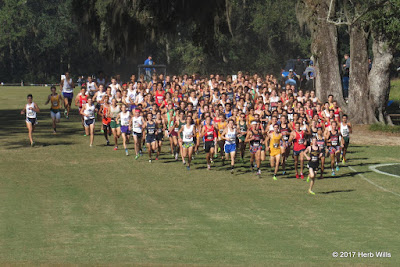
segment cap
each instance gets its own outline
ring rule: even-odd
[[[293,72],[293,69],[289,69],[289,72]]]

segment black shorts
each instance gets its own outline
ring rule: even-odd
[[[139,139],[143,138],[142,137],[142,133],[133,132],[131,133]]]
[[[211,148],[214,148],[215,144],[214,145],[214,141],[205,141],[205,152],[208,153],[209,153]]]
[[[156,136],[154,135],[146,135],[146,143],[152,143],[156,141]]]
[[[308,164],[308,168],[312,168],[314,172],[318,171],[319,167],[319,162],[311,162],[311,160]]]
[[[37,123],[37,118],[26,118],[26,122],[33,124],[31,125],[36,125]]]
[[[164,137],[163,133],[158,133],[156,136],[156,140],[159,141],[163,141],[163,135]]]

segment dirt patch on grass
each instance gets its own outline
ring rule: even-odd
[[[361,145],[366,145],[387,146],[400,146],[400,133],[389,133],[385,132],[371,131],[368,129],[369,125],[353,125],[353,133],[351,136],[351,143]]]

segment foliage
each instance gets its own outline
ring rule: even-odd
[[[397,125],[393,126],[388,125],[379,123],[374,123],[376,124],[372,124],[369,126],[369,130],[374,131],[384,132],[395,133],[400,133],[400,126]]]

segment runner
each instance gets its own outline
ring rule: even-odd
[[[82,107],[88,102],[88,97],[86,94],[86,88],[83,86],[81,89],[80,93],[76,96],[75,101],[75,106],[78,106],[80,115],[81,117],[81,121],[84,131],[84,136],[86,136],[85,126],[84,124],[85,118],[84,120],[84,115],[81,114]],[[97,105],[96,108],[98,108]]]
[[[228,119],[228,124],[226,128],[224,130],[222,134],[222,137],[225,141],[224,149],[225,155],[225,159],[229,161],[229,155],[231,159],[231,174],[235,173],[234,172],[235,159],[236,151],[236,139],[237,133],[236,128],[234,124],[234,120],[232,119]]]
[[[156,127],[157,135],[156,133],[157,149],[157,155],[155,159],[158,160],[160,155],[163,141],[164,136],[165,124],[164,120],[161,115],[161,113],[159,110],[156,115],[155,124],[156,122]]]
[[[345,113],[342,117],[342,121],[340,125],[340,131],[342,135],[344,142],[344,144],[342,152],[342,163],[345,164],[346,162],[346,156],[347,150],[350,140],[350,135],[352,132],[352,126],[350,122],[348,122],[348,117]]]
[[[330,156],[331,162],[332,176],[335,176],[335,165],[336,167],[336,171],[339,171],[340,167],[339,169],[338,163],[340,160],[341,148],[344,147],[344,141],[341,134],[337,129],[337,122],[332,120],[331,125],[331,130],[326,132],[325,137],[327,141],[328,145],[328,149]]]
[[[149,157],[149,161],[151,164],[152,160],[152,152],[157,150],[156,130],[156,122],[154,121],[151,113],[148,113],[147,116],[147,120],[144,124],[142,129],[146,129],[146,143]]]
[[[176,161],[178,157],[177,155],[179,146],[178,145],[178,139],[177,132],[174,127],[175,125],[175,112],[173,108],[170,108],[166,115],[168,135],[170,143],[170,148],[172,157],[176,157],[175,158]]]
[[[205,124],[202,130],[201,137],[204,137],[204,148],[206,155],[207,169],[210,170],[211,168],[211,162],[212,156],[214,153],[215,142],[217,137],[217,135],[213,125],[211,123],[211,117],[207,116],[205,120]]]
[[[293,155],[295,162],[296,179],[299,179],[298,170],[298,163],[300,157],[300,171],[301,179],[304,179],[303,169],[304,167],[304,150],[306,149],[306,145],[305,135],[304,131],[300,131],[300,123],[296,121],[295,125],[295,129],[291,134],[289,139],[289,143],[293,142],[294,145],[293,150]]]
[[[91,76],[89,76],[87,77],[87,81],[86,85],[87,89],[86,93],[89,97],[93,97],[98,90],[98,88],[95,82],[93,81]]]
[[[90,147],[94,146],[93,145],[94,136],[95,118],[95,112],[97,112],[97,109],[93,103],[92,98],[88,98],[88,102],[84,105],[83,105],[81,110],[80,112],[84,117],[84,122],[86,136],[90,134]]]
[[[64,114],[67,119],[69,118],[69,114],[73,97],[73,90],[75,86],[73,81],[71,77],[70,79],[70,75],[69,72],[66,72],[65,75],[65,79],[62,79],[60,83],[60,89],[62,93],[64,100],[64,108],[65,106]]]
[[[261,121],[253,121],[249,130],[246,137],[245,141],[250,143],[250,166],[252,172],[253,170],[253,164],[255,159],[257,167],[257,173],[256,173],[260,178],[261,172],[260,168],[261,162],[261,146],[263,142],[262,137],[263,134],[261,129],[260,122]]]
[[[321,158],[321,171],[319,179],[323,179],[325,161],[326,149],[326,144],[323,132],[323,128],[322,127],[318,127],[317,130],[317,134],[316,136],[317,140],[317,144],[322,154],[320,160]]]
[[[313,136],[315,137],[312,137],[311,145],[307,147],[304,153],[305,157],[309,161],[308,166],[309,170],[309,174],[307,180],[308,183],[310,178],[311,180],[310,185],[308,191],[309,194],[314,195],[316,194],[312,191],[319,165],[319,159],[322,157],[323,153],[319,148],[317,142],[317,137]]]
[[[223,152],[225,143],[225,141],[222,137],[222,134],[227,125],[227,123],[225,120],[225,115],[221,113],[219,116],[219,120],[221,120],[217,123],[218,137],[218,150],[220,157],[222,161],[222,166],[224,166],[225,162],[225,157]]]
[[[123,144],[125,151],[126,156],[130,155],[127,147],[127,142],[129,142],[131,130],[130,127],[131,116],[129,111],[127,111],[127,109],[125,105],[122,105],[121,107],[121,111],[118,115],[116,119],[116,123],[121,125],[121,133],[123,140]]]
[[[36,144],[33,140],[32,133],[34,132],[37,122],[37,115],[40,111],[40,110],[36,103],[33,102],[33,98],[32,94],[28,94],[27,97],[27,104],[25,104],[25,107],[20,111],[21,115],[26,114],[26,126],[28,130],[28,136],[32,147]]]
[[[144,122],[144,120],[142,116],[140,116],[140,111],[139,109],[135,109],[133,112],[134,116],[131,120],[132,120],[132,133],[134,141],[135,151],[136,157],[135,155],[135,160],[137,160],[141,154],[141,148],[142,142],[141,144],[142,135],[143,131],[142,130]]]
[[[104,97],[104,103],[101,107],[99,111],[99,113],[102,117],[102,121],[103,125],[104,136],[106,140],[106,145],[108,146],[110,142],[109,141],[109,136],[111,136],[111,122],[110,109],[111,105],[109,103],[109,96],[107,95],[105,96]]]
[[[114,139],[115,147],[114,145],[114,150],[117,150],[118,148],[118,139],[121,135],[121,126],[117,121],[118,114],[121,112],[120,108],[117,104],[115,99],[112,99],[112,102],[110,108],[110,114],[111,120],[110,125],[111,129]]]
[[[46,106],[49,103],[51,103],[50,113],[52,121],[53,130],[53,134],[55,134],[57,133],[56,128],[56,123],[59,123],[60,121],[60,116],[61,118],[60,112],[62,96],[56,93],[56,88],[57,87],[53,86],[51,88],[51,93],[48,97],[47,101],[45,103]]]
[[[282,135],[282,145],[283,151],[281,156],[282,160],[282,168],[283,170],[282,174],[285,175],[286,171],[286,163],[288,156],[289,158],[291,143],[289,142],[290,134],[290,130],[289,125],[287,121],[287,117],[286,116],[282,116],[281,118],[280,131]]]
[[[239,117],[238,126],[239,133],[237,134],[238,138],[240,154],[242,163],[244,163],[244,158],[246,146],[246,142],[245,141],[247,133],[247,124],[245,118],[245,113],[241,113]]]
[[[187,116],[186,119],[186,124],[182,126],[178,133],[178,136],[181,141],[182,145],[182,152],[183,162],[187,156],[188,161],[187,162],[187,170],[190,170],[190,165],[192,158],[193,149],[194,145],[193,138],[195,135],[194,123],[193,125],[191,116]]]
[[[277,175],[279,167],[281,155],[283,148],[281,145],[282,143],[283,138],[281,133],[279,133],[279,126],[280,125],[277,124],[273,125],[274,131],[271,133],[267,135],[267,138],[265,142],[266,144],[269,140],[270,160],[270,165],[274,170],[273,180],[277,180]]]

